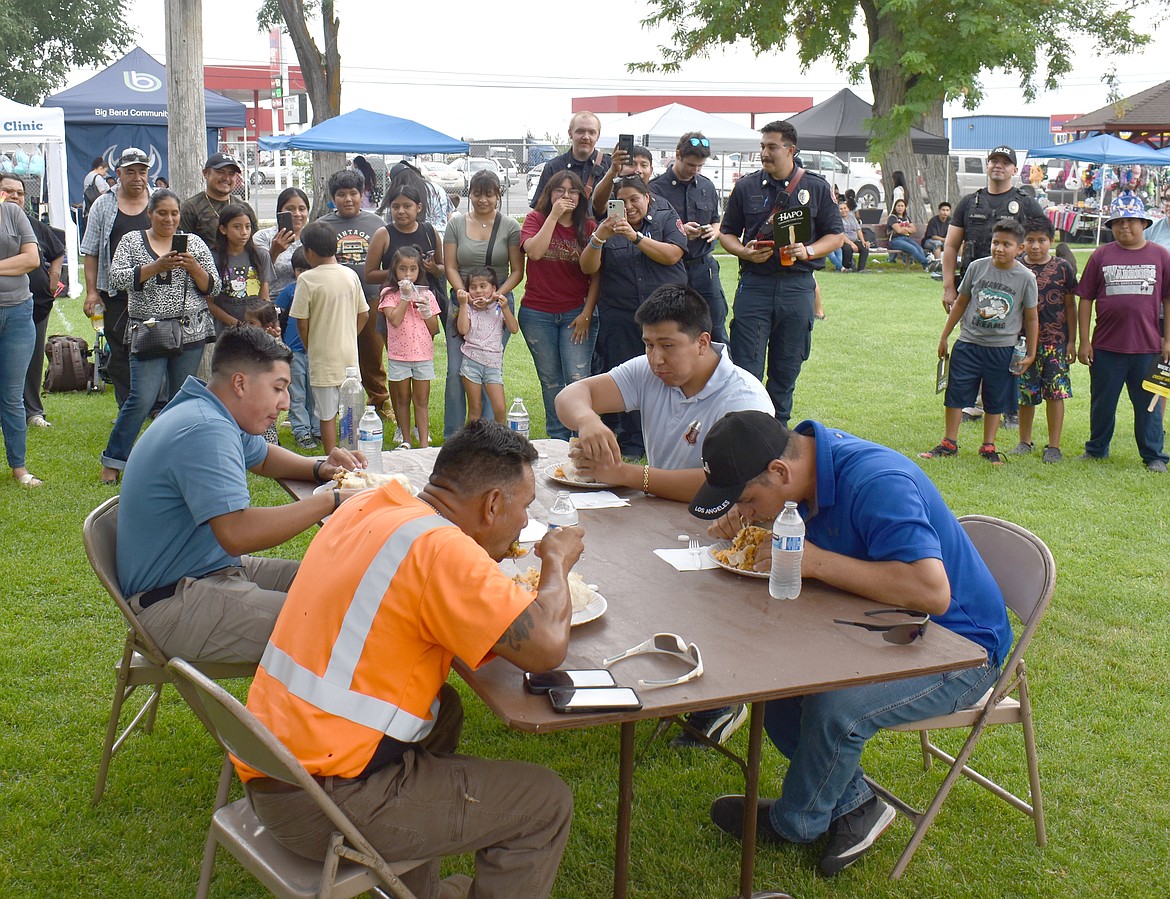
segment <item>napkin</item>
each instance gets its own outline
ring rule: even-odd
[[[531,518],[529,522],[521,531],[517,539],[521,543],[529,543],[536,542],[542,539],[547,532],[547,525],[543,522]]]
[[[572,494],[572,502],[577,509],[592,509],[613,508],[629,506],[629,501],[619,497],[611,491],[603,490],[590,492],[579,492]]]
[[[705,569],[713,569],[719,567],[706,551],[705,546],[696,551],[685,548],[655,549],[653,553],[679,571],[693,571]]]

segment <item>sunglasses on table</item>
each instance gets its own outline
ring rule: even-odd
[[[892,644],[903,645],[910,644],[925,633],[930,620],[929,616],[912,609],[895,608],[868,611],[864,613],[867,617],[895,614],[915,616],[913,620],[890,624],[865,622],[840,619],[833,619],[835,623],[863,628],[869,631],[881,632],[884,640]]]
[[[689,663],[693,666],[691,670],[677,677],[658,680],[638,680],[638,685],[642,687],[653,687],[677,685],[700,677],[703,673],[703,663],[700,651],[695,643],[687,644],[681,636],[671,633],[658,633],[642,643],[603,661],[602,665],[607,668],[618,661],[631,657],[647,653],[659,653],[673,656]]]

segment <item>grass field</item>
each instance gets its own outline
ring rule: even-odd
[[[1042,465],[1035,454],[994,468],[977,458],[978,425],[964,425],[959,458],[922,463],[957,514],[982,513],[1008,518],[1040,534],[1055,554],[1058,573],[1055,601],[1033,645],[1030,666],[1049,833],[1048,848],[1036,848],[1030,821],[971,783],[958,785],[902,881],[886,880],[911,828],[900,819],[865,860],[830,882],[815,875],[815,848],[760,849],[756,883],[806,897],[1164,896],[1170,889],[1165,862],[1170,810],[1166,794],[1170,588],[1169,479],[1144,471],[1132,440],[1129,405],[1123,400],[1111,460]],[[174,896],[193,892],[220,760],[209,738],[169,689],[153,736],[135,736],[113,763],[106,799],[94,810],[89,805],[125,625],[89,569],[81,545],[81,521],[110,492],[98,485],[99,459],[116,408],[110,390],[102,395],[51,395],[45,401],[54,428],[30,433],[28,465],[46,486],[30,492],[0,481],[3,572],[0,637],[0,892],[5,896]],[[934,352],[942,322],[939,285],[921,274],[888,267],[865,276],[829,274],[820,277],[828,318],[816,325],[811,356],[798,383],[795,417],[813,417],[913,455],[942,436],[942,400],[933,394]],[[636,775],[631,896],[703,899],[732,894],[737,880],[739,848],[710,825],[706,811],[714,795],[743,790],[737,770],[714,753],[678,753],[660,742],[648,750]],[[596,899],[610,894],[616,793],[617,733],[612,729],[534,737],[511,734],[459,683],[466,705],[465,752],[540,762],[557,770],[573,788],[577,805],[572,834],[554,894],[559,899]],[[881,734],[866,749],[866,770],[910,800],[925,804],[943,774],[922,772],[911,735]],[[1011,786],[1026,790],[1019,731],[1004,727],[984,738],[976,763]],[[509,345],[505,367],[508,396],[523,395],[532,413],[532,436],[544,436],[540,393],[524,342]],[[1062,447],[1070,459],[1080,452],[1088,430],[1088,374],[1077,366]],[[221,852],[213,896],[261,896],[264,892]],[[91,333],[77,301],[64,301],[54,315],[49,332]],[[766,746],[760,792],[775,795],[785,761]],[[254,479],[254,501],[271,506],[288,501],[277,485]],[[432,431],[441,433],[442,383],[432,390]],[[273,552],[299,558],[308,542],[307,534]],[[733,296],[734,267],[724,263],[724,284]],[[1000,449],[1015,445],[1015,432],[1001,432]],[[459,858],[449,868],[470,871],[470,858]],[[733,747],[746,751],[746,731],[739,732]],[[1035,443],[1046,442],[1040,414]]]

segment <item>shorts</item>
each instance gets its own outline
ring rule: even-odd
[[[310,389],[313,399],[315,411],[319,420],[326,421],[336,418],[340,405],[340,386],[322,387],[311,385]],[[332,414],[324,416],[327,412]]]
[[[947,408],[962,408],[974,405],[982,387],[983,407],[986,414],[996,415],[1006,412],[1016,389],[1015,378],[1009,370],[1011,364],[1014,346],[992,347],[957,341],[953,347],[950,367],[949,382],[945,393],[944,404]]]
[[[387,364],[387,380],[391,382],[399,382],[413,379],[427,381],[434,381],[436,376],[433,359],[412,362],[388,359]]]
[[[1038,406],[1045,400],[1064,400],[1072,397],[1066,346],[1062,345],[1042,345],[1038,349],[1035,361],[1019,379],[1019,404],[1025,406]]]
[[[476,384],[503,384],[502,371],[502,366],[491,367],[470,358],[464,355],[461,361],[459,375]]]

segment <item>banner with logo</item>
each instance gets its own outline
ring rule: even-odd
[[[169,179],[168,155],[168,132],[166,126],[145,126],[125,124],[66,126],[66,143],[68,159],[68,183],[71,202],[80,202],[83,197],[83,180],[90,170],[94,159],[100,157],[106,162],[111,174],[115,174],[114,167],[123,150],[129,147],[136,147],[145,151],[150,158],[149,175],[151,187],[159,174]],[[207,133],[208,156],[218,149],[218,131],[208,128]]]

